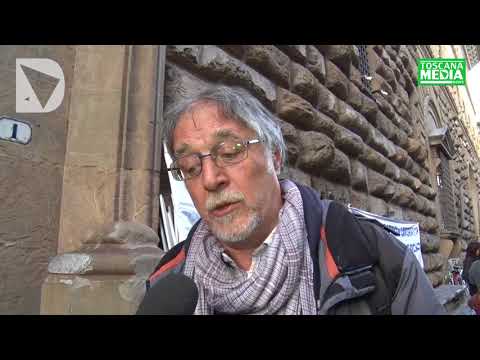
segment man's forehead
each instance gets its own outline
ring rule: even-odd
[[[192,104],[190,106],[180,117],[178,123],[185,121],[191,121],[195,126],[199,125],[201,126],[206,120],[211,121],[218,121],[224,119],[225,117],[219,105],[213,102],[200,101]]]
[[[173,143],[174,151],[176,155],[189,151],[191,147],[197,145],[196,142],[204,144],[206,143],[212,145],[228,138],[242,138],[246,136],[252,136],[256,133],[241,122],[241,121],[224,116],[216,104],[198,104],[187,112],[181,116],[174,131]]]
[[[242,137],[238,130],[227,127],[221,128],[215,130],[211,132],[207,139],[202,139],[211,146],[215,145],[215,144],[228,139],[241,139]],[[174,151],[176,156],[183,154],[191,150],[196,144],[190,144],[191,138],[186,139],[177,139],[176,143],[174,146]]]

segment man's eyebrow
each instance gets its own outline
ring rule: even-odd
[[[218,139],[219,140],[223,140],[227,138],[231,138],[234,137],[238,138],[238,134],[237,136],[232,130],[228,129],[220,129],[215,133],[214,137]]]
[[[174,151],[174,156],[177,157],[184,155],[190,148],[190,146],[189,145],[184,143],[185,144],[180,145],[178,149]]]

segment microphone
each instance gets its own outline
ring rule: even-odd
[[[147,291],[135,315],[191,315],[194,313],[198,299],[198,290],[193,280],[182,274],[177,274],[173,273],[157,281],[152,288]]]

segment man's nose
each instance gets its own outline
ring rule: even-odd
[[[214,191],[219,190],[227,184],[227,177],[223,168],[216,166],[215,162],[211,156],[202,159],[203,163],[202,164],[202,172],[201,174],[202,178],[202,182],[205,189],[209,191]]]

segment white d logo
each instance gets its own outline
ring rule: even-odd
[[[47,113],[55,110],[60,106],[64,97],[65,87],[64,73],[58,63],[50,59],[42,58],[22,58],[16,60],[16,113]]]

